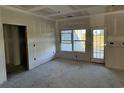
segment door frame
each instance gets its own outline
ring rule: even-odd
[[[27,64],[26,70],[29,70],[29,59],[28,48],[28,44],[27,31],[27,26],[25,25],[11,24],[6,23],[2,23],[3,31],[4,40],[4,44],[5,58],[5,64],[7,60],[7,59],[6,55],[7,57],[6,52],[6,47],[5,38],[4,25],[8,25],[17,26],[24,26],[25,28],[25,39],[26,45],[25,43],[26,47],[25,45],[26,51],[26,58],[27,56],[26,61],[26,66]],[[7,66],[6,69],[7,70]],[[7,72],[8,71],[6,71],[6,72]]]

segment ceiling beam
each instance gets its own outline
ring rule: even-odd
[[[79,12],[91,9],[100,8],[104,8],[108,6],[106,5],[102,6],[98,6],[92,7],[81,9],[70,11],[72,12],[62,13],[60,11],[60,13],[48,15],[47,17],[59,16],[67,14]]]
[[[45,6],[40,6],[27,10],[31,12],[32,12],[36,11],[41,10],[48,7],[47,5],[43,5]]]

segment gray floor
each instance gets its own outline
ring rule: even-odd
[[[69,87],[74,88],[72,87],[78,88],[82,88],[97,87],[95,88],[104,87],[124,87],[124,71],[114,70],[106,68],[102,65],[90,63],[73,61],[69,60],[59,59],[57,59],[55,60],[40,66],[32,70],[25,72],[17,74],[8,79],[8,81],[1,85],[0,86],[1,87],[11,87],[16,88],[14,87],[23,88],[32,88],[30,87],[38,88],[42,88],[47,87],[45,88],[55,87],[53,88],[60,87],[61,88],[66,87],[64,88]]]

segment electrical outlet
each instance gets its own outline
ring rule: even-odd
[[[36,60],[36,58],[33,59]]]
[[[115,42],[110,42],[111,45],[115,44],[113,43]]]

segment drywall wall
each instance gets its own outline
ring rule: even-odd
[[[109,15],[105,16],[105,23],[106,25],[108,38],[107,39],[107,45],[105,53],[106,54],[105,63],[106,61],[106,66],[112,68],[120,69],[124,69],[124,56],[123,58],[124,52],[124,44],[123,46],[124,40],[124,25],[123,27],[124,21],[124,13],[118,13],[120,14]],[[113,42],[114,44],[115,45],[111,45],[108,43]]]
[[[104,16],[92,16],[94,17],[77,18],[65,20],[62,20],[57,22],[56,39],[57,52],[56,56],[58,57],[71,59],[80,60],[90,61],[91,59],[91,30],[88,28],[93,27],[99,26],[102,27],[104,26]],[[66,29],[81,29],[79,28],[83,29],[83,28],[87,29],[86,40],[86,51],[85,53],[81,52],[83,53],[79,52],[64,52],[60,51],[60,31]],[[77,58],[75,57],[76,55],[77,57]]]
[[[8,27],[3,27],[4,33],[3,31],[4,37],[5,48],[5,52],[6,56],[5,54],[6,60],[6,64],[13,64],[13,55],[9,53],[12,53],[13,47],[13,45],[11,41],[12,39],[12,32],[11,32],[10,28],[11,30],[10,26]],[[8,30],[9,28],[9,31],[6,30]],[[5,25],[4,24],[4,26],[5,26]],[[10,46],[12,47],[9,47]],[[10,48],[7,48],[8,47]]]
[[[0,12],[0,84],[6,80],[6,73],[5,60],[5,56],[4,45],[3,32],[2,26],[1,13],[1,9]]]
[[[38,65],[50,60],[50,59],[54,57],[55,51],[55,40],[54,36],[55,26],[54,22],[45,20],[37,17],[26,14],[20,12],[4,9],[2,7],[2,22],[5,23],[10,24],[23,25],[27,26],[27,30],[28,46],[29,63],[29,69],[31,69],[37,66],[38,66]],[[36,60],[33,59],[36,58]],[[34,46],[35,43],[35,48]]]
[[[2,14],[1,19],[2,17],[1,23],[4,24],[9,24],[22,25],[27,26],[27,33],[28,45],[28,49],[29,69],[31,69],[39,65],[49,61],[54,58],[55,53],[56,49],[55,44],[55,23],[56,22],[47,20],[31,15],[20,12],[14,11],[16,10],[11,10],[3,8],[1,8],[1,12]],[[3,39],[0,39],[2,43],[0,46],[2,47],[0,51],[1,55],[4,55],[3,43]],[[5,65],[5,61],[1,61],[4,62],[0,64],[0,69],[1,69],[0,71],[4,71],[5,73],[5,68],[3,68],[4,66],[1,65],[1,64]],[[4,72],[0,73],[0,79],[3,77],[3,80],[2,78],[1,82],[5,80],[6,80],[5,76],[1,73],[3,73]],[[4,34],[0,34],[1,36],[0,38],[4,36],[3,35]],[[4,60],[4,57],[0,56],[3,58],[0,60]],[[35,44],[35,48],[34,46]],[[2,66],[2,69],[1,67]]]
[[[12,26],[12,37],[13,37],[11,42],[13,42],[13,49],[14,59],[13,57],[14,61],[14,65],[20,65],[20,51],[19,40],[19,36],[18,27],[14,26]]]
[[[57,25],[56,36],[57,55],[57,57],[67,58],[71,59],[75,59],[75,55],[79,56],[78,57],[77,59],[83,60],[90,61],[91,47],[90,42],[91,38],[89,38],[90,34],[91,33],[89,30],[89,37],[87,34],[87,38],[88,38],[86,42],[87,49],[85,50],[88,52],[84,53],[66,52],[61,52],[60,49],[60,30],[65,29],[71,29],[93,27],[99,26],[103,26],[105,27],[106,35],[106,40],[107,46],[105,48],[105,63],[106,67],[118,69],[124,69],[124,56],[123,58],[124,52],[124,44],[123,46],[124,40],[124,25],[123,27],[124,21],[124,13],[118,13],[116,14],[102,15],[90,17],[82,18],[81,17],[76,19],[77,18],[72,19],[74,18],[68,20],[58,21]],[[114,42],[115,44],[115,46],[113,46],[109,45],[110,42]]]

